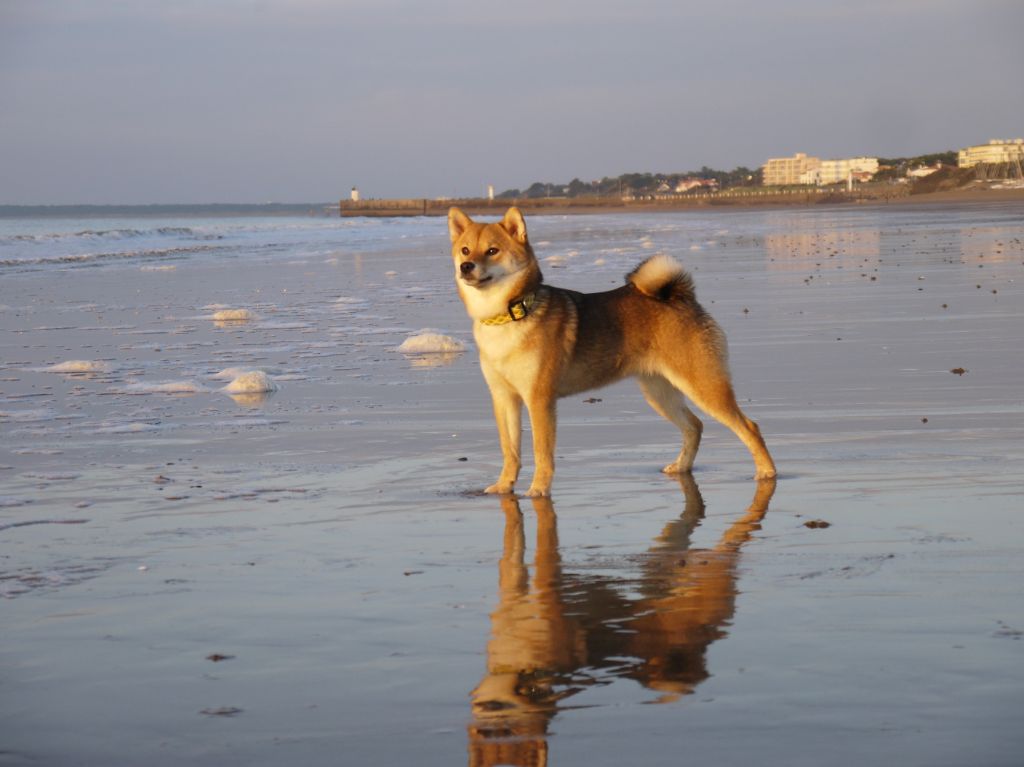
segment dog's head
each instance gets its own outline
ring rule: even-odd
[[[511,276],[517,284],[529,272],[536,269],[536,261],[527,237],[525,222],[518,208],[510,207],[500,222],[492,223],[476,223],[458,208],[451,208],[448,218],[456,280],[462,294],[465,287],[483,291],[490,291],[501,286],[503,290],[511,287],[508,283]]]

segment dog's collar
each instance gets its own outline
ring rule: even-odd
[[[537,302],[537,296],[536,292],[532,292],[519,299],[511,301],[508,305],[507,312],[484,319],[479,321],[485,325],[502,325],[511,322],[522,320],[528,316]]]

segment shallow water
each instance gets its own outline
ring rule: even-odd
[[[673,252],[694,272],[700,299],[726,329],[740,403],[760,424],[782,474],[775,488],[753,482],[751,458],[730,432],[708,423],[692,484],[657,473],[678,449],[673,429],[652,413],[629,382],[562,402],[553,506],[480,496],[499,468],[497,442],[466,319],[452,288],[443,221],[219,220],[32,223],[3,222],[5,236],[32,235],[0,267],[0,659],[0,764],[499,764],[677,764],[685,758],[727,764],[1016,765],[1024,742],[1017,725],[1024,710],[1024,522],[1024,406],[1019,332],[1024,325],[1024,207],[1010,203],[956,207],[854,208],[529,219],[548,282],[586,290],[606,289],[651,252]],[[85,258],[83,242],[46,249],[44,235],[145,230],[146,246],[117,257]],[[402,355],[397,347],[426,328],[467,344],[465,354]],[[265,371],[278,391],[230,396],[228,369]],[[223,235],[190,252],[165,246],[184,231]],[[246,308],[251,320],[219,322],[214,313]]]

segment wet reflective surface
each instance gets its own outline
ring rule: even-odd
[[[549,723],[560,708],[572,708],[572,697],[586,687],[609,684],[616,679],[631,679],[660,695],[653,703],[670,703],[693,692],[709,675],[706,656],[709,645],[726,634],[735,610],[740,549],[760,527],[776,485],[774,479],[757,482],[754,498],[747,511],[729,526],[711,549],[691,548],[691,535],[704,517],[705,504],[695,481],[688,476],[678,478],[685,501],[681,515],[667,523],[646,554],[636,558],[636,575],[602,576],[564,569],[558,543],[557,519],[551,499],[531,499],[537,527],[532,573],[527,565],[523,515],[516,497],[502,497],[501,504],[505,517],[504,548],[498,569],[499,604],[491,616],[492,636],[487,648],[487,673],[472,693],[473,721],[469,729],[470,765],[547,764]]]
[[[678,435],[628,382],[560,403],[553,506],[480,495],[501,464],[495,429],[464,312],[451,284],[447,234],[441,221],[374,222],[342,236],[318,223],[312,242],[302,222],[267,221],[246,230],[260,248],[190,252],[158,272],[122,258],[76,269],[37,263],[0,274],[0,765],[317,765],[600,764],[963,767],[1016,767],[1024,750],[1024,515],[1024,357],[1024,212],[1018,204],[959,207],[856,208],[534,219],[528,223],[549,282],[585,290],[605,290],[650,252],[673,252],[693,270],[700,299],[728,334],[736,392],[745,411],[760,424],[781,473],[774,493],[752,481],[749,456],[732,434],[708,422],[691,485],[658,472],[678,452]],[[428,329],[465,342],[467,352],[428,359],[396,351],[405,340]],[[278,391],[236,399],[221,390],[241,370],[264,371]],[[215,307],[252,310],[254,319],[218,328]]]

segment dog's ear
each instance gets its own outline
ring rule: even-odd
[[[448,222],[450,236],[452,243],[456,242],[472,223],[472,220],[458,208],[454,207],[449,209]]]
[[[522,244],[527,244],[527,233],[524,219],[518,208],[514,207],[510,207],[506,213],[501,223],[502,227],[515,239]]]

